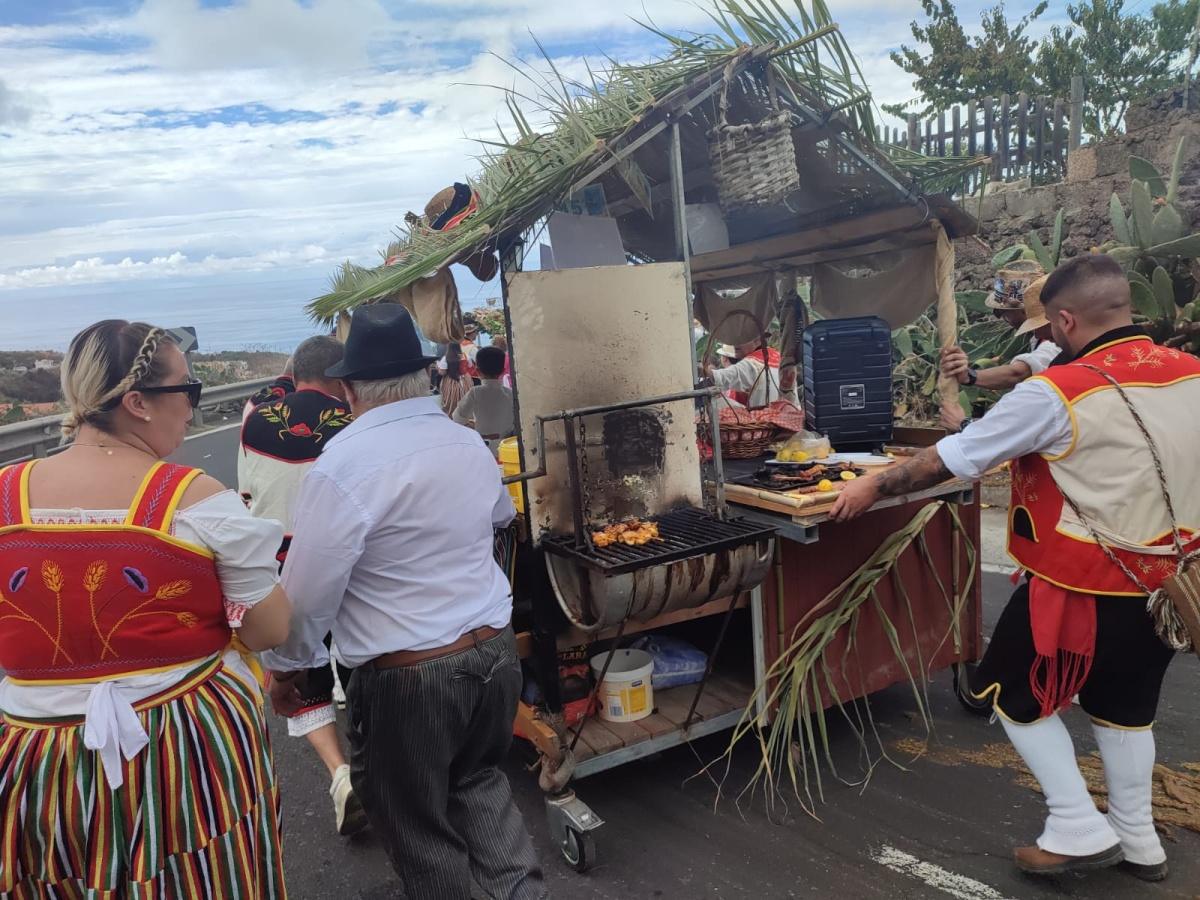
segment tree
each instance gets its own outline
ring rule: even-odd
[[[1102,137],[1119,131],[1130,101],[1162,91],[1179,82],[1189,62],[1188,46],[1200,2],[1172,0],[1153,6],[1148,17],[1125,13],[1125,0],[1091,0],[1066,7],[1071,26],[1053,27],[1040,45],[1036,63],[1037,79],[1044,92],[1065,97],[1072,75],[1081,74],[1085,80],[1084,132]]]
[[[27,417],[24,409],[19,402],[14,402],[4,414],[0,418],[0,425],[14,424],[24,421]]]
[[[5,396],[17,401],[37,403],[53,402],[61,399],[60,377],[57,371],[41,370],[35,370],[25,373],[8,373],[0,374],[0,396]]]
[[[1128,103],[1181,82],[1184,74],[1196,65],[1189,45],[1195,31],[1200,0],[1166,0],[1153,6],[1146,15],[1139,13],[1137,1],[1127,12],[1124,0],[1086,0],[1066,7],[1070,26],[1053,26],[1040,42],[1028,37],[1028,29],[1048,8],[1042,1],[1011,27],[1002,4],[982,12],[980,35],[968,36],[958,19],[952,0],[921,0],[928,23],[911,22],[913,36],[922,47],[904,47],[890,55],[897,65],[913,77],[919,99],[883,108],[896,115],[912,110],[924,114],[973,99],[1022,92],[1067,97],[1074,74],[1085,78],[1084,132],[1101,138],[1121,128]]]
[[[885,105],[883,110],[897,116],[911,111],[923,115],[956,104],[983,97],[1023,91],[1035,92],[1038,86],[1032,64],[1038,45],[1027,33],[1029,26],[1047,10],[1048,2],[1040,2],[1016,23],[1010,26],[1002,4],[983,12],[981,16],[982,35],[968,35],[959,20],[952,0],[922,0],[922,8],[929,21],[924,26],[915,21],[909,24],[915,41],[927,48],[903,46],[889,55],[895,64],[913,76],[919,99],[902,104]]]

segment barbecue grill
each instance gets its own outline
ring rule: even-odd
[[[715,553],[771,537],[775,530],[743,519],[719,519],[703,510],[684,508],[651,518],[659,527],[660,539],[638,546],[615,543],[603,548],[579,546],[573,536],[552,536],[543,540],[543,546],[548,552],[576,560],[607,575],[624,574],[644,567],[669,563],[700,555]]]
[[[511,274],[507,292],[513,346],[521,348],[516,373],[527,518],[531,535],[542,551],[558,604],[577,627],[592,631],[633,619],[645,621],[665,612],[694,607],[753,588],[770,566],[773,529],[725,517],[720,453],[713,455],[715,496],[705,499],[696,434],[697,411],[706,407],[714,445],[719,448],[717,390],[694,388],[690,315],[685,304],[661,302],[659,298],[688,296],[682,267],[676,263]],[[634,517],[658,523],[660,539],[640,545],[593,546],[592,530]],[[637,367],[612,365],[618,353],[641,362]],[[586,377],[563,377],[566,372],[586,373]]]

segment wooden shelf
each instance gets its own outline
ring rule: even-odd
[[[607,722],[595,717],[584,720],[582,733],[575,749],[576,777],[584,777],[663,750],[735,725],[751,700],[753,687],[733,677],[713,672],[704,688],[690,726],[685,733],[683,727],[698,686],[693,684],[654,693],[655,710],[649,717],[630,723]],[[567,733],[567,745],[573,740],[574,730]]]

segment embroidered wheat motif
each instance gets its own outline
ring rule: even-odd
[[[95,601],[96,592],[104,585],[107,576],[108,566],[102,559],[88,564],[84,574],[83,583],[89,597],[89,606],[92,628],[102,645],[101,658],[110,652],[116,655],[99,626]]]
[[[84,578],[84,586],[87,591],[93,593],[99,590],[103,585],[105,581],[107,573],[107,563],[104,561],[95,561],[89,565],[85,571]]]
[[[171,599],[182,596],[190,592],[193,584],[187,580],[176,580],[164,584],[156,590],[154,600]]]
[[[45,585],[55,596],[55,607],[56,629],[54,640],[54,653],[52,657],[52,664],[56,663],[59,655],[62,651],[61,643],[63,624],[61,592],[64,586],[65,582],[61,567],[55,562],[48,560],[44,560],[41,569],[42,578]]]
[[[49,591],[60,594],[64,586],[64,579],[61,567],[56,563],[47,560],[42,563],[41,571],[43,582]]]
[[[110,641],[112,637],[125,622],[133,618],[139,618],[155,615],[170,615],[186,627],[192,627],[199,622],[191,613],[185,611],[157,610],[144,611],[146,607],[158,601],[174,599],[181,597],[189,593],[193,586],[191,580],[179,579],[162,584],[155,590],[154,594],[131,609],[122,616],[109,631],[106,639]],[[192,624],[188,624],[187,618],[196,619]]]

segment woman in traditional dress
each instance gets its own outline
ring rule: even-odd
[[[438,368],[443,372],[439,388],[442,409],[448,415],[452,415],[465,394],[473,387],[472,379],[466,372],[462,349],[457,343],[451,342],[447,348],[446,354],[438,364]]]
[[[63,362],[61,383],[70,412],[63,425],[74,443],[58,456],[0,470],[0,668],[8,673],[0,688],[0,894],[2,900],[235,897],[262,900],[285,897],[278,814],[278,792],[256,676],[231,643],[235,631],[242,650],[268,649],[286,638],[290,609],[276,574],[281,525],[252,517],[234,492],[197,470],[161,461],[181,445],[200,392],[181,353],[161,328],[111,319],[89,327],[75,337]]]

